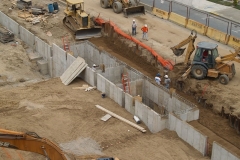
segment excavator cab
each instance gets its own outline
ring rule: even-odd
[[[219,56],[217,48],[217,44],[215,44],[207,42],[199,42],[197,45],[197,50],[196,48],[195,56],[194,56],[192,64],[196,64],[200,63],[206,67],[207,68],[211,69],[215,68],[216,62],[215,64],[215,59]]]
[[[75,35],[75,39],[85,39],[95,37],[101,37],[101,31],[102,27],[100,26],[96,26],[89,14],[84,11],[84,1],[82,0],[66,0],[67,4],[67,6],[65,10],[64,9],[65,16],[63,20],[64,25],[68,27]]]

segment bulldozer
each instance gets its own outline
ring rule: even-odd
[[[101,31],[102,27],[101,26],[97,26],[94,22],[94,17],[90,17],[90,14],[86,13],[84,10],[84,1],[82,0],[66,0],[67,5],[65,10],[64,11],[65,16],[63,20],[63,24],[69,28],[75,35],[75,39],[77,40],[86,39],[94,37],[101,37]]]
[[[186,39],[181,42],[177,45],[171,48],[173,52],[176,56],[181,56],[184,52],[186,48],[181,48],[189,43],[186,53],[185,57],[184,64],[187,68],[186,72],[178,79],[178,82],[181,82],[185,80],[190,73],[191,73],[193,77],[199,80],[209,77],[218,78],[220,83],[225,85],[229,83],[229,81],[233,78],[236,73],[235,66],[233,62],[234,61],[240,63],[240,48],[236,49],[234,53],[230,51],[231,53],[227,55],[223,56],[220,56],[217,49],[218,45],[213,43],[207,42],[199,42],[196,47],[197,48],[194,56],[192,61],[191,62],[190,58],[192,54],[195,49],[194,43],[197,37],[197,32],[193,29],[190,36]]]
[[[109,8],[109,7],[113,8],[113,11],[118,14],[119,13],[123,12],[125,17],[127,18],[130,15],[141,14],[145,14],[145,7],[142,5],[137,5],[136,1],[134,0],[100,0],[101,7],[104,8]]]

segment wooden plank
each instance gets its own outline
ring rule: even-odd
[[[124,122],[137,129],[144,133],[145,132],[147,131],[142,127],[141,127],[130,121],[112,112],[106,109],[99,105],[95,105],[95,106],[103,111],[116,118]]]

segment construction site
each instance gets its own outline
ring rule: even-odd
[[[47,0],[37,1],[20,0],[16,1],[1,0],[0,13],[0,144],[0,160],[7,160],[101,160],[176,160],[208,159],[215,160],[240,160],[240,104],[239,100],[240,64],[240,46],[227,45],[206,36],[196,28],[184,27],[173,22],[165,18],[165,13],[161,11],[162,18],[153,13],[158,10],[136,0],[123,1],[101,0],[85,1],[81,0],[51,1]],[[203,57],[206,50],[213,56],[214,62],[199,61],[198,57]],[[144,40],[141,29],[146,23],[148,27],[148,40]],[[132,36],[132,28],[133,18],[137,23],[136,35]],[[165,87],[166,74],[171,80],[169,89]],[[155,77],[160,72],[161,84],[156,84]],[[169,19],[177,15],[171,14]]]

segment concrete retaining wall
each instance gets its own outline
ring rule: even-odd
[[[231,153],[226,149],[222,146],[217,143],[218,142],[213,142],[212,153],[211,160],[240,160],[240,157],[238,157]]]
[[[67,68],[67,53],[61,48],[55,44],[52,45],[53,55],[53,71],[52,73],[53,77],[60,77],[64,72]]]
[[[176,131],[179,137],[188,143],[188,144],[192,146],[197,150],[203,154],[204,157],[206,155],[207,147],[207,136],[204,135],[187,123],[181,120],[172,114],[170,112],[169,117],[168,126],[170,130]]]
[[[4,13],[0,12],[0,23],[11,31],[13,32],[16,37],[19,37],[19,24],[6,15]]]
[[[51,53],[51,46],[49,45],[39,38],[35,36],[35,51],[40,54],[43,58],[45,60],[50,59],[48,58],[52,56]]]
[[[24,41],[26,44],[32,48],[34,48],[35,37],[34,34],[33,34],[23,27],[21,26],[19,27],[20,33],[20,39]]]
[[[135,115],[139,117],[142,120],[152,133],[156,133],[166,128],[166,124],[167,120],[166,118],[162,118],[161,115],[160,115],[153,110],[149,107],[142,103],[137,100],[135,100]]]

